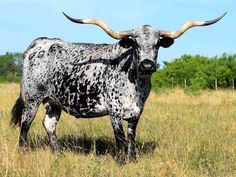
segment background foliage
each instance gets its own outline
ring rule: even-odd
[[[21,78],[22,74],[22,62],[23,54],[21,53],[8,53],[8,52],[4,55],[0,55],[0,83],[7,82],[19,82]]]
[[[233,88],[236,77],[236,54],[224,54],[219,57],[213,57],[211,58],[199,55],[192,56],[190,55],[184,55],[179,58],[175,59],[171,62],[164,62],[164,66],[155,73],[152,78],[153,87],[156,90],[164,88],[172,88],[177,86],[180,87],[185,87],[190,90],[194,91],[204,89],[214,89],[216,85],[216,80],[218,88]]]

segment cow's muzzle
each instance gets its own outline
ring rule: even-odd
[[[153,61],[146,59],[140,63],[139,67],[139,71],[145,74],[151,74],[156,71],[155,63]]]

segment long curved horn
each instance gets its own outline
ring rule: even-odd
[[[75,23],[84,24],[92,24],[96,25],[100,27],[110,36],[115,39],[121,39],[125,37],[132,36],[132,31],[126,31],[120,32],[116,32],[109,28],[106,24],[106,23],[99,19],[75,19],[69,16],[63,12],[62,12],[66,18]]]
[[[193,27],[200,26],[206,26],[211,25],[217,22],[223,18],[226,14],[227,13],[226,11],[223,15],[215,19],[208,21],[191,21],[184,24],[179,30],[175,32],[171,32],[162,30],[160,30],[160,36],[165,37],[169,37],[175,39],[181,36],[185,32],[189,29]]]

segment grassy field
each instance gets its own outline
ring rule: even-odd
[[[236,93],[232,91],[207,91],[198,96],[194,97],[186,95],[182,90],[178,89],[159,94],[151,93],[144,110],[137,129],[138,155],[138,163],[129,163],[123,166],[119,166],[114,159],[114,145],[113,132],[108,117],[97,119],[76,119],[66,114],[63,114],[57,129],[59,141],[64,150],[62,155],[56,155],[51,152],[46,134],[42,125],[42,121],[45,110],[41,107],[33,124],[31,127],[29,135],[29,150],[24,154],[18,153],[17,146],[19,131],[18,129],[12,129],[9,127],[10,111],[19,93],[19,89],[17,84],[2,84],[0,87],[0,177],[6,176],[23,177],[27,176],[34,177],[53,177],[100,176],[127,176],[131,177],[136,176],[158,176],[162,177],[169,176],[182,176],[197,177],[201,176],[224,177],[233,177],[236,173]]]

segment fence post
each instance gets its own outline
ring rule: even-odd
[[[187,86],[186,79],[184,79],[184,88],[186,89]]]
[[[174,87],[173,80],[173,76],[171,79],[172,83],[172,90]]]
[[[215,82],[215,90],[218,90],[218,82],[216,77]]]
[[[232,86],[233,92],[235,89],[235,83],[233,78],[232,80]]]

